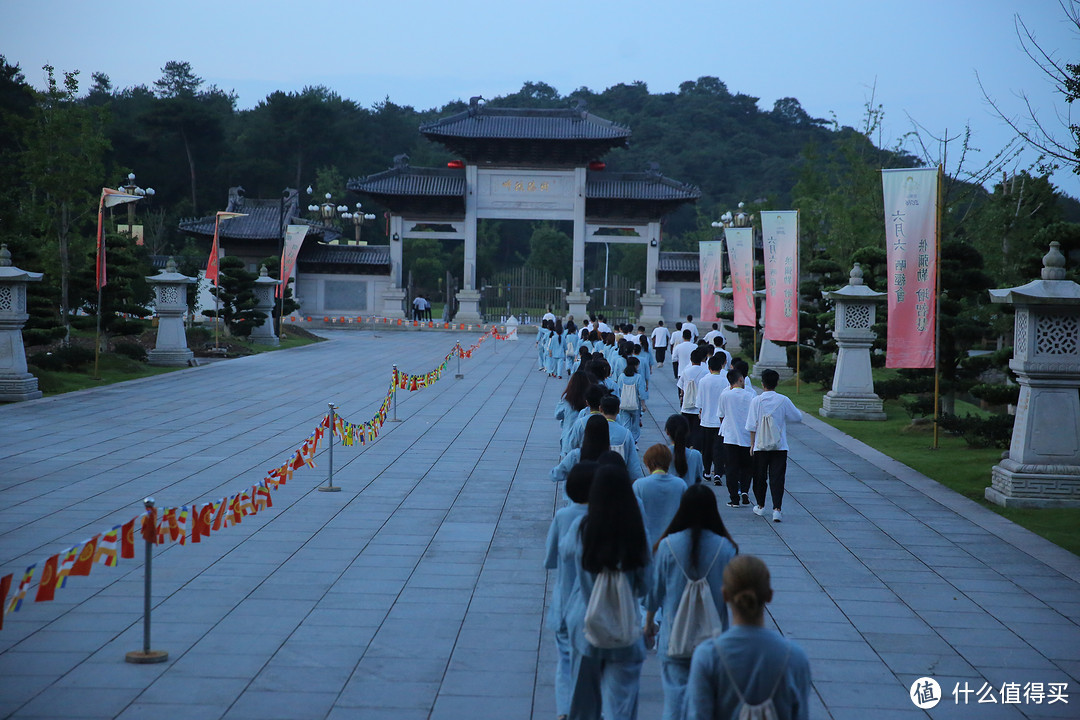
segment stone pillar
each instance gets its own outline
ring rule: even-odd
[[[586,227],[585,222],[585,185],[587,174],[585,168],[576,168],[574,177],[575,185],[574,208],[574,225],[572,241],[572,273],[571,290],[566,297],[568,305],[568,314],[582,319],[582,325],[588,317],[588,305],[590,297],[584,290],[585,244]]]
[[[252,343],[276,346],[281,343],[274,331],[274,325],[272,315],[275,304],[275,288],[281,282],[268,276],[267,268],[264,264],[260,269],[260,276],[255,282],[256,310],[266,314],[266,318],[258,325],[253,328],[249,337]]]
[[[148,364],[158,366],[187,366],[193,358],[193,352],[188,348],[183,318],[188,309],[187,300],[188,285],[194,284],[197,280],[177,272],[175,261],[170,257],[164,270],[157,275],[145,278],[153,287],[155,295],[155,308],[158,318],[158,325],[155,346],[148,354]]]
[[[391,265],[390,286],[382,294],[383,305],[381,311],[383,316],[392,319],[403,319],[407,316],[404,311],[404,301],[406,293],[402,285],[403,241],[402,235],[403,227],[402,216],[394,214],[390,219],[390,261]]]
[[[37,378],[28,372],[22,335],[22,329],[29,316],[27,312],[27,283],[40,281],[44,274],[25,271],[14,266],[6,244],[1,244],[0,249],[0,402],[16,402],[36,399],[42,397]]]
[[[477,226],[478,218],[476,189],[478,181],[477,167],[473,164],[467,164],[465,169],[466,181],[464,240],[464,259],[462,289],[457,292],[458,311],[454,322],[469,324],[480,324],[482,320],[480,309],[481,294],[477,287],[476,274]]]
[[[647,326],[656,325],[658,321],[663,319],[662,308],[664,304],[664,298],[657,293],[657,279],[659,259],[660,222],[649,222],[648,229],[646,291],[639,299],[642,307],[642,311],[639,322]]]
[[[751,374],[755,378],[760,378],[763,371],[767,369],[775,370],[779,375],[781,381],[794,377],[794,371],[787,365],[787,354],[785,348],[764,337],[764,319],[766,315],[766,300],[764,291],[755,291],[755,296],[761,298],[760,321],[762,329],[762,339],[758,351],[758,357]]]
[[[1065,279],[1065,261],[1058,242],[1052,242],[1045,258],[1041,278],[1019,287],[989,291],[992,302],[1015,306],[1014,333],[1014,356],[1009,366],[1016,374],[1021,388],[1009,451],[992,470],[992,485],[984,490],[986,499],[1004,507],[1080,507],[1080,285]]]
[[[876,292],[865,285],[860,264],[856,262],[850,273],[849,285],[836,291],[823,291],[822,296],[836,303],[834,334],[838,347],[837,361],[831,390],[823,398],[823,405],[818,413],[825,417],[852,420],[885,420],[887,416],[883,409],[882,401],[874,392],[870,355],[870,350],[876,335],[871,329],[875,321],[876,304],[886,297],[886,293]]]

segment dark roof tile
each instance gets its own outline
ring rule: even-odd
[[[591,114],[583,110],[570,108],[546,109],[495,108],[484,105],[422,125],[419,132],[434,139],[443,138],[480,138],[514,140],[625,140],[632,134],[629,128]]]

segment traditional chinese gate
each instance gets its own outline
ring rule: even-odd
[[[511,315],[515,316],[523,323],[539,323],[541,317],[550,308],[559,317],[565,315],[567,307],[565,279],[559,279],[554,275],[539,269],[523,266],[517,269],[498,273],[481,283],[481,313],[484,322],[501,322]]]

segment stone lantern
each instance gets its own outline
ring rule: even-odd
[[[157,275],[145,278],[153,287],[155,295],[155,306],[158,317],[158,327],[155,348],[148,353],[148,364],[158,366],[183,366],[191,364],[194,353],[188,348],[183,319],[185,313],[188,309],[187,300],[188,285],[195,283],[196,279],[177,272],[175,261],[170,257],[164,270]]]
[[[37,399],[43,396],[38,387],[38,379],[28,372],[21,330],[29,316],[27,312],[27,283],[41,281],[43,274],[26,271],[14,266],[6,244],[1,244],[0,249],[0,402],[13,402]]]
[[[256,311],[263,313],[267,316],[259,325],[254,326],[249,338],[253,343],[276,346],[280,342],[278,336],[274,333],[273,311],[275,303],[275,288],[281,281],[269,277],[267,269],[264,264],[260,269],[260,275],[255,282]]]
[[[762,329],[762,337],[761,344],[758,350],[758,357],[752,371],[752,376],[759,379],[763,371],[767,369],[775,370],[778,374],[781,381],[794,377],[794,371],[788,366],[787,353],[785,348],[764,337],[766,310],[766,291],[759,290],[754,292],[755,297],[761,298],[760,322]]]
[[[855,263],[850,273],[849,284],[839,290],[821,292],[824,298],[834,301],[836,308],[833,334],[838,346],[837,361],[831,390],[823,398],[823,405],[818,412],[825,417],[852,420],[886,420],[882,401],[874,392],[871,367],[870,350],[876,335],[871,329],[875,321],[876,304],[886,297],[886,293],[873,291],[863,283],[863,272],[859,263]]]
[[[737,326],[729,324],[734,322],[730,320],[720,320],[720,326],[726,340],[725,347],[734,357],[742,348]],[[732,286],[713,291],[718,300],[717,305],[722,316],[733,317],[735,309]]]
[[[992,302],[1015,306],[1014,333],[1014,355],[1009,367],[1017,374],[1020,392],[1009,451],[992,470],[992,485],[985,490],[986,499],[1004,507],[1080,507],[1080,285],[1065,279],[1065,261],[1058,242],[1052,242],[1048,253],[1044,257],[1041,278],[1018,287],[990,291]]]

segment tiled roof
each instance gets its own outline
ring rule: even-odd
[[[347,185],[347,190],[367,193],[373,195],[465,197],[465,169],[410,167],[406,165],[399,165],[385,171],[364,177],[351,179]]]
[[[313,243],[305,243],[298,256],[298,262],[339,265],[390,265],[390,248],[386,245],[352,246],[338,246]]]
[[[576,108],[546,109],[495,108],[485,105],[481,105],[451,116],[421,126],[419,132],[434,139],[445,138],[480,138],[512,140],[627,140],[631,133],[629,128]]]
[[[699,188],[666,177],[656,172],[649,171],[638,173],[613,173],[605,171],[591,171],[587,173],[586,190],[586,197],[590,199],[674,200],[679,201],[696,200],[702,196]]]
[[[223,239],[276,240],[281,237],[284,224],[305,224],[310,226],[309,236],[319,236],[326,240],[340,238],[341,233],[330,227],[299,217],[299,193],[294,189],[289,190],[290,195],[285,201],[283,214],[280,199],[246,198],[234,187],[230,192],[230,197],[225,211],[245,213],[244,217],[237,217],[219,222],[219,237]],[[213,238],[215,221],[215,215],[200,218],[188,218],[180,221],[179,229],[186,233]]]
[[[659,252],[658,272],[691,272],[695,273],[699,272],[699,254],[695,252]]]

